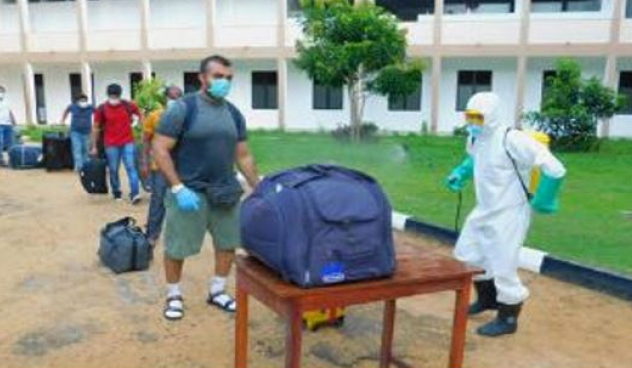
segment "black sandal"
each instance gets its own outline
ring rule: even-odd
[[[226,312],[232,313],[236,313],[236,300],[224,291],[213,294],[209,294],[207,300],[207,304],[214,306]],[[217,298],[224,295],[228,298],[227,303],[221,303],[217,301]]]
[[[179,301],[182,305],[183,301],[183,297],[180,295],[176,295],[167,298],[165,308],[163,314],[166,319],[172,321],[181,320],[184,316],[184,311],[183,307],[180,307],[172,304],[172,302]]]

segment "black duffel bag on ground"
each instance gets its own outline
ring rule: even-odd
[[[101,231],[100,245],[98,254],[103,264],[116,273],[147,270],[153,258],[153,249],[142,230],[136,225],[136,221],[130,217],[126,217],[117,221],[107,224]]]

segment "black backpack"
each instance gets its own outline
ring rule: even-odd
[[[99,246],[98,254],[103,264],[116,273],[147,270],[153,258],[153,248],[140,228],[136,225],[136,221],[130,217],[126,217],[108,224],[101,230],[100,248]]]

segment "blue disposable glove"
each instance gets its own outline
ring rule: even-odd
[[[464,187],[467,181],[473,177],[473,159],[469,155],[460,165],[453,169],[451,173],[446,180],[446,185],[448,189],[454,192],[460,192]]]
[[[200,202],[199,198],[195,192],[184,186],[175,193],[175,195],[178,207],[181,211],[188,212],[193,212],[199,210],[200,206]]]

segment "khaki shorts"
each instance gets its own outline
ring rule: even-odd
[[[200,210],[193,212],[184,212],[178,208],[175,197],[172,193],[168,192],[165,198],[166,215],[165,220],[165,253],[170,259],[181,260],[200,252],[206,233],[209,232],[212,237],[215,249],[225,251],[234,250],[239,247],[241,242],[240,238],[239,217],[240,204],[227,208],[219,208],[210,206],[205,196],[200,193],[196,193],[200,199]]]

